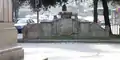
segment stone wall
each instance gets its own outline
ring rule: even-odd
[[[15,28],[16,27],[11,26],[14,24],[8,23],[0,23],[0,41],[1,39],[0,43],[0,47],[4,47],[3,48],[7,47],[7,45],[11,45],[15,44],[16,46],[17,38],[17,32]]]
[[[91,37],[100,38],[105,38],[109,37],[109,32],[105,29],[104,29],[97,24],[95,23],[83,22],[79,22],[72,19],[64,19],[66,20],[61,20],[53,23],[53,22],[46,23],[42,23],[38,25],[36,24],[32,24],[35,25],[30,28],[26,28],[28,29],[28,33],[27,34],[29,35],[25,35],[29,37],[26,37],[32,39],[41,38],[52,38],[54,36],[73,36],[73,38],[93,38]]]
[[[84,22],[80,22],[79,29],[80,27],[79,34],[78,32],[77,38],[94,38],[92,37],[99,38],[105,38],[109,37],[109,31],[108,31],[105,29],[104,29],[99,25],[95,23]]]
[[[41,31],[40,34],[41,34],[40,38],[44,38],[52,36],[52,26],[51,22],[44,22],[39,25],[41,25],[41,29],[40,27]]]
[[[59,36],[60,35],[61,27],[60,29],[61,25],[60,26],[61,22],[61,19],[56,19],[58,20],[54,20],[52,23],[52,36]]]
[[[86,22],[82,22],[78,21],[78,20],[77,18],[73,19],[72,19],[70,15],[72,15],[72,14],[71,12],[69,16],[69,13],[59,13],[65,16],[62,16],[62,18],[54,20],[50,22],[42,22],[39,24],[37,24],[27,25],[31,27],[29,28],[27,28],[27,35],[24,35],[28,37],[26,38],[41,38],[39,39],[44,38],[51,38],[55,36],[60,36],[58,37],[63,36],[72,36],[72,38],[89,38],[93,37],[98,38],[103,38],[101,37],[105,38],[109,37],[109,31],[105,29],[102,28],[102,27],[95,23]],[[33,25],[35,26],[32,26]]]
[[[60,27],[59,27],[61,31],[60,30],[60,35],[71,35],[72,33],[72,19],[63,19],[61,22]]]
[[[46,35],[48,37],[52,35],[51,33],[53,32],[51,32],[52,30],[51,24],[52,26],[51,22],[42,22],[44,23],[36,24],[30,24],[24,27],[23,32],[23,39],[33,39],[46,38]]]
[[[40,34],[39,32],[41,31],[40,28],[40,24],[30,24],[26,26],[25,26],[23,30],[23,35],[24,39],[29,39],[27,38],[31,39],[34,39],[39,38]]]

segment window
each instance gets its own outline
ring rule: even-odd
[[[29,20],[30,23],[34,23],[34,21],[33,20]]]
[[[27,21],[25,20],[20,20],[16,23],[27,23]]]

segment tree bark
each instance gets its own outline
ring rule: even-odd
[[[106,0],[102,0],[103,8],[104,19],[105,23],[105,27],[109,27],[109,33],[112,34],[110,22],[109,17],[109,11],[108,7],[107,2]]]
[[[94,6],[94,22],[97,23],[98,17],[97,9],[98,5],[98,0],[93,0]]]
[[[14,22],[14,0],[10,0],[12,1],[12,22]]]

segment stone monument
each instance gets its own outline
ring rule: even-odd
[[[61,17],[60,28],[59,26],[60,30],[60,35],[64,35],[68,36],[72,35],[73,31],[73,26],[74,20],[76,20],[76,18],[77,14],[73,14],[72,12],[62,11],[64,12],[60,12],[59,14]],[[74,18],[74,19],[72,19],[72,15]]]

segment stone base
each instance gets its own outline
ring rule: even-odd
[[[24,49],[23,51],[22,47],[18,46],[16,46],[9,48],[0,50],[0,60],[22,60],[24,57]]]

